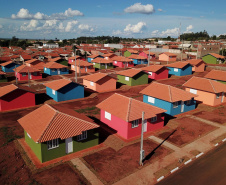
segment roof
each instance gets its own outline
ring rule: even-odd
[[[211,70],[211,71],[203,77],[216,80],[225,81],[226,81],[226,71],[216,70]]]
[[[94,74],[93,74],[82,77],[84,80],[92,81],[93,82],[97,82],[102,79],[108,76],[108,77],[113,78],[108,75],[109,74],[103,73],[96,73]]]
[[[2,71],[0,71],[0,75],[5,75],[6,73]]]
[[[201,64],[199,63],[203,63],[205,62],[201,59],[193,59],[185,61],[189,63],[193,66],[195,66]]]
[[[187,81],[187,82],[183,84],[183,86],[191,88],[200,90],[209,92],[214,93],[226,92],[226,85],[222,83],[218,82],[217,81],[204,78],[196,77],[192,77],[192,78]]]
[[[10,85],[8,85],[1,87],[0,88],[0,97],[1,97],[19,88],[15,85],[13,84]]]
[[[89,55],[91,56],[87,56],[87,58],[95,58],[100,56],[102,55]]]
[[[8,61],[0,64],[2,66],[6,66],[13,63],[12,61]]]
[[[31,112],[18,120],[19,123],[35,142],[43,142],[59,138],[62,140],[68,138],[78,135],[81,135],[83,131],[84,131],[100,127],[94,123],[93,120],[84,115],[78,113],[71,109],[68,109],[57,106],[51,106],[46,104]]]
[[[43,84],[44,85],[47,87],[49,87],[49,88],[57,91],[58,90],[71,83],[75,83],[70,80],[64,79],[59,79],[61,80],[57,80],[53,81]]]
[[[173,63],[166,65],[166,67],[179,68],[181,69],[188,65],[192,65],[188,62],[176,62],[174,63]]]
[[[62,57],[58,57],[54,58],[50,58],[49,61],[50,62],[55,62],[62,59],[60,58]]]
[[[38,61],[43,62],[43,61],[36,59],[30,59],[32,60],[27,60],[25,63],[31,64],[36,61]]]
[[[39,70],[33,67],[28,66],[24,65],[22,65],[12,70],[16,71],[14,72],[23,73],[23,72],[27,73],[30,72],[28,73],[34,72],[38,72]]]
[[[111,58],[112,61],[125,62],[132,62],[133,60],[126,57],[120,56],[115,56]]]
[[[49,62],[44,65],[44,67],[52,69],[51,68],[61,69],[59,68],[67,68],[67,66],[57,63],[52,61],[53,62]]]
[[[144,51],[142,52],[146,54],[149,55],[149,51],[147,50],[148,51]],[[151,52],[150,53],[151,56],[155,55],[155,53]]]
[[[93,66],[93,64],[83,60],[76,60],[76,66]],[[73,64],[72,63],[72,65],[73,65]]]
[[[133,55],[131,55],[127,58],[134,59],[148,59],[146,57],[139,55],[131,54]]]
[[[109,60],[102,58],[98,57],[94,59],[90,62],[95,63],[113,63],[113,61],[108,59]]]
[[[12,59],[9,57],[0,57],[0,61],[10,61]]]
[[[21,56],[24,60],[28,60],[32,59],[32,56],[30,55],[21,55]]]
[[[143,110],[145,112],[144,117],[144,119],[146,119],[154,117],[158,114],[165,112],[166,112],[166,110],[156,107],[140,101],[139,101],[116,93],[111,96],[100,103],[95,107],[97,107],[108,112],[117,117],[120,118],[125,121],[128,122],[142,118],[142,114]]]
[[[160,99],[169,102],[186,101],[191,99],[192,98],[198,96],[191,93],[178,88],[172,86],[159,83],[155,82],[152,82],[150,85],[143,89],[140,93],[143,94]]]
[[[216,58],[225,59],[225,57],[221,55],[214,53],[208,53],[211,55],[215,57]]]
[[[143,71],[139,69],[127,69],[129,70],[125,70],[117,72],[116,74],[124,76],[133,77],[139,73]]]
[[[71,56],[73,57],[69,57],[70,60],[75,60],[75,56]],[[83,58],[80,56],[76,55],[76,59]]]
[[[155,73],[161,69],[164,68],[168,70],[169,69],[162,65],[151,65],[146,67],[140,68],[140,69],[144,71],[146,71],[155,72]]]
[[[176,58],[177,55],[173,53],[167,52],[163,52],[165,53],[161,53],[158,55],[165,54],[168,56],[173,56],[171,57],[175,56]]]

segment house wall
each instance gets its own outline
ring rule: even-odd
[[[217,58],[216,58],[211,55],[205,55],[207,56],[203,56],[202,59],[205,63],[212,64],[219,64],[219,61],[217,61]]]
[[[77,72],[78,74],[80,72],[81,73],[82,73],[87,73],[92,72],[90,73],[95,72],[95,68],[92,66],[83,66],[82,65],[79,69],[79,66],[75,67],[77,68]],[[71,65],[71,70],[75,71],[74,65]],[[81,67],[82,67],[81,72],[80,71],[80,69]],[[87,68],[87,72],[86,70]]]
[[[164,54],[160,54],[159,56],[159,60],[168,61],[176,61],[176,56],[174,57],[169,57],[168,55]]]
[[[96,83],[96,91],[99,92],[112,91],[116,90],[116,79],[110,78],[111,77],[108,77],[104,78]]]
[[[169,72],[169,70],[167,69],[161,68],[163,69],[160,69],[157,73],[153,72],[152,71],[152,75],[148,74],[148,72],[147,70],[146,72],[148,75],[148,78],[156,80],[164,79],[168,78]]]
[[[121,83],[124,84],[125,84],[129,86],[132,86],[132,78],[129,77],[129,81],[127,81],[125,80],[125,76],[119,75],[117,75],[118,80],[116,81]]]
[[[129,62],[129,63],[127,61],[124,65],[123,62],[119,61],[121,62],[117,61],[114,61],[113,64],[115,66],[117,66],[123,68],[126,66],[125,65],[127,66],[126,67],[133,67],[134,66],[133,62]],[[128,63],[128,65],[127,65],[126,64]],[[116,62],[117,62],[117,63],[116,64]]]
[[[94,91],[96,91],[96,83],[93,82],[93,86],[90,85],[90,81],[83,79],[83,85],[90,89]]]
[[[124,84],[131,86],[146,84],[148,84],[148,75],[145,73],[138,73],[138,74],[133,77],[134,78],[129,77],[129,81],[127,81],[125,80],[125,76],[119,75],[117,75],[118,80],[117,81]]]
[[[132,59],[134,64],[136,65],[143,64],[147,64],[148,63],[147,59]]]
[[[204,72],[205,70],[205,63],[201,63],[200,65],[194,66],[192,67],[192,71],[195,72]]]
[[[106,68],[105,64],[106,66],[106,64],[95,63],[94,68],[102,69],[110,69],[114,68],[113,64],[111,63],[107,64],[107,68]]]
[[[182,69],[178,68],[177,67],[178,71],[174,71],[175,68],[170,67],[166,67],[169,69],[169,74],[172,75],[180,76],[191,75],[192,73],[192,66],[190,65],[188,65],[183,68]]]
[[[15,71],[15,73],[15,78],[16,76],[19,81],[28,80],[28,73],[26,73],[26,76],[23,76],[22,73],[18,73],[17,71],[17,75]],[[29,80],[33,80],[42,79],[42,74],[40,72],[36,72],[37,75],[34,76],[33,74],[35,73],[30,73],[31,75],[31,79]]]
[[[28,92],[20,89],[16,89],[16,90],[11,92],[4,96],[0,98],[0,111],[3,111],[17,109],[27,107],[35,106],[35,94],[33,93]]]
[[[65,71],[61,71],[61,69],[55,69],[55,72],[51,71],[54,70],[49,68],[44,68],[44,73],[48,74],[49,75],[58,75],[58,70],[60,70],[60,75],[67,74],[69,73],[69,69],[68,71],[67,67],[63,68],[67,70]]]
[[[12,70],[20,66],[21,65],[17,64],[12,63],[6,66],[0,66],[2,67],[2,71],[7,72],[14,72],[14,70]]]

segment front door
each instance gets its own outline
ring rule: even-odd
[[[184,112],[184,103],[185,102],[181,101],[181,112]]]
[[[72,138],[68,138],[64,141],[66,141],[66,153],[70,153],[73,152],[73,143]]]
[[[58,69],[58,75],[60,75],[60,69]]]
[[[222,103],[224,99],[224,92],[222,92],[222,96],[221,101]]]
[[[107,64],[105,64],[105,69],[107,69]]]
[[[32,76],[30,72],[29,75],[29,79],[32,79]]]
[[[142,131],[147,132],[147,120],[145,118],[143,128],[144,130]]]
[[[87,67],[85,67],[85,72],[87,72]]]

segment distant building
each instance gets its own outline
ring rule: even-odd
[[[45,43],[44,45],[43,43],[43,48],[59,48],[59,44],[57,43]]]

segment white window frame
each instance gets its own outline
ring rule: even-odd
[[[152,72],[148,72],[148,73],[151,77],[153,73]]]
[[[219,99],[221,94],[222,93],[216,93],[216,99]]]
[[[177,108],[178,106],[178,102],[173,102],[173,108]]]
[[[111,114],[109,112],[105,111],[105,118],[109,120],[111,120]]]
[[[59,142],[58,138],[56,139],[52,139],[54,140],[47,141],[47,146],[48,150],[53,149],[59,147]]]
[[[135,120],[133,121],[132,122],[132,126],[131,124],[132,128],[135,128],[139,126],[139,120]]]
[[[52,94],[56,95],[55,94],[56,91],[52,89]]]
[[[125,81],[129,81],[129,77],[125,76]]]
[[[178,68],[174,68],[174,72],[178,72]]]
[[[155,102],[155,98],[153,97],[148,96],[148,101],[149,103],[153,103],[154,105]]]
[[[87,131],[83,131],[81,135],[77,135],[77,141],[79,141],[87,139]]]
[[[117,61],[115,61],[115,64],[117,64]]]
[[[90,85],[93,86],[94,86],[94,82],[90,81]]]
[[[157,120],[157,116],[151,118],[151,123],[158,121]]]
[[[92,64],[95,65],[95,62]]]
[[[197,90],[195,89],[190,88],[189,92],[195,94],[197,94]]]

